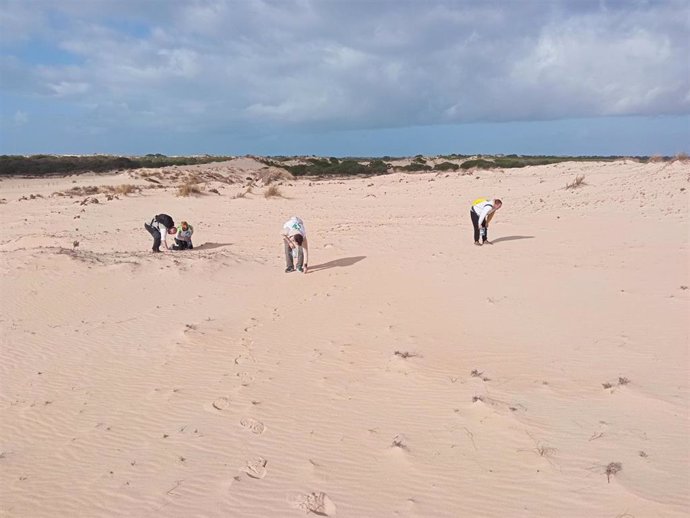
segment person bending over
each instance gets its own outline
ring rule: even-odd
[[[294,216],[284,224],[281,234],[283,238],[285,251],[286,263],[285,273],[289,273],[295,271],[295,265],[297,270],[307,274],[308,266],[308,243],[305,226],[301,218]]]
[[[492,244],[488,239],[488,226],[496,211],[502,207],[502,201],[499,199],[485,199],[481,198],[474,201],[472,206],[470,212],[474,233],[474,244],[480,246],[485,243]],[[482,242],[479,241],[481,235]]]
[[[169,249],[167,242],[167,234],[175,234],[177,230],[175,227],[173,219],[168,214],[158,214],[152,219],[150,223],[145,223],[144,228],[150,233],[153,238],[153,243],[152,252],[159,253],[161,243],[163,243],[166,249]]]

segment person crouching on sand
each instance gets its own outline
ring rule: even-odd
[[[296,269],[307,274],[308,264],[308,243],[304,223],[301,218],[294,216],[284,224],[281,234],[283,238],[285,251],[286,263],[286,268],[285,272],[288,273],[295,271],[295,266],[294,261],[297,260]]]
[[[189,250],[193,249],[192,239],[192,235],[194,231],[193,227],[186,222],[187,221],[182,221],[180,225],[176,228],[177,232],[175,239],[175,243],[172,248],[175,250]]]
[[[167,234],[174,234],[178,231],[175,227],[173,219],[168,214],[159,214],[152,219],[150,223],[145,223],[144,228],[150,233],[153,238],[153,243],[152,252],[159,253],[161,242],[163,243],[166,249],[169,249],[167,242]]]
[[[488,239],[488,225],[495,214],[502,206],[502,201],[499,199],[489,199],[479,198],[473,202],[470,212],[472,222],[474,231],[474,244],[478,246],[485,243],[492,244]],[[482,242],[479,241],[481,234]]]

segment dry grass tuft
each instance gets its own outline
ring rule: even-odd
[[[619,377],[617,383],[610,382],[606,382],[601,385],[606,389],[610,389],[613,388],[617,386],[624,386],[630,383],[632,381],[626,377]]]
[[[189,181],[177,187],[178,189],[177,196],[182,197],[187,197],[191,195],[198,195],[202,194],[203,188],[198,183],[190,182]]]
[[[481,372],[476,369],[475,369],[471,371],[471,375],[472,377],[476,377],[482,379],[482,381],[490,381],[490,378],[483,376],[483,372]]]
[[[538,444],[535,449],[538,454],[542,457],[548,458],[555,454],[557,450],[558,449],[549,447],[543,444]]]
[[[280,169],[275,169],[268,168],[260,170],[257,174],[257,180],[262,182],[266,186],[267,186],[274,182],[281,180],[294,180],[294,176],[290,173],[284,170]]]
[[[676,161],[685,162],[690,161],[690,158],[687,153],[683,152],[682,152],[675,154],[674,161]]]
[[[571,189],[575,189],[588,184],[584,183],[585,175],[577,175],[574,180],[570,183],[566,184],[565,190],[566,189],[567,190]]]
[[[282,198],[283,196],[280,190],[277,186],[273,185],[270,185],[264,192],[264,197],[268,199],[268,198],[277,197]]]
[[[134,185],[128,184],[124,184],[114,187],[114,193],[125,195],[125,196],[131,194],[142,191],[140,190],[142,189]]]
[[[396,350],[394,353],[395,356],[398,356],[404,359],[410,358],[418,356],[416,353],[411,353],[407,351],[400,351]]]
[[[611,476],[615,476],[618,472],[622,470],[622,464],[619,462],[612,462],[607,465],[605,473],[607,476],[607,480],[610,484],[610,480]]]
[[[237,199],[244,198],[249,194],[253,194],[252,187],[248,186],[245,191],[240,192],[233,196],[233,199]]]
[[[664,160],[664,158],[660,155],[653,155],[649,157],[649,161],[650,163],[654,163],[663,162]]]
[[[393,439],[391,446],[399,448],[403,450],[407,450],[409,449],[406,443],[406,441],[405,437],[399,434]]]

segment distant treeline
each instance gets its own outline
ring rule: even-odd
[[[199,164],[228,160],[234,157],[222,156],[171,157],[160,154],[151,154],[140,157],[125,157],[104,155],[84,156],[36,155],[29,156],[0,155],[0,176],[41,176],[77,174],[90,172],[104,173],[141,168],[155,168]],[[630,157],[641,162],[670,160],[670,157],[573,156],[536,156],[502,155],[497,156],[452,154],[437,157],[430,163],[431,159],[420,155],[413,157],[410,164],[403,166],[396,166],[395,169],[409,172],[466,170],[470,169],[517,168],[534,165],[545,165],[571,161],[612,161]],[[295,176],[330,176],[381,175],[392,171],[395,167],[389,162],[405,158],[385,156],[380,158],[355,157],[343,158],[294,157],[276,156],[256,159],[267,165],[285,169]],[[298,160],[304,163],[289,165],[284,162]],[[443,162],[435,163],[440,158]]]
[[[342,176],[365,175],[377,175],[386,174],[392,165],[379,159],[368,159],[361,162],[355,159],[340,159],[332,157],[330,158],[307,158],[303,164],[291,165],[287,165],[280,162],[286,158],[280,158],[275,160],[258,158],[263,163],[274,167],[278,167],[286,170],[295,176]]]
[[[376,175],[384,174],[394,169],[412,172],[437,171],[437,172],[476,169],[511,168],[518,168],[535,165],[545,165],[571,161],[611,161],[630,158],[644,162],[649,161],[650,157],[594,156],[522,156],[516,155],[482,156],[473,159],[471,155],[462,155],[455,154],[434,157],[434,162],[428,163],[431,159],[422,155],[416,155],[407,166],[393,166],[388,160],[403,160],[402,156],[394,158],[387,156],[376,158],[357,157],[353,158],[320,158],[314,157],[303,159],[305,163],[294,165],[288,165],[283,162],[295,160],[295,157],[282,156],[258,159],[267,165],[283,168],[296,176],[331,176]],[[652,161],[671,160],[667,157],[652,157]],[[443,162],[433,163],[438,159],[443,159]]]
[[[202,156],[198,157],[170,157],[160,154],[151,154],[141,157],[125,157],[104,155],[82,156],[38,155],[27,156],[0,155],[0,176],[41,176],[77,174],[91,172],[102,173],[141,168],[157,168],[176,165],[189,165],[228,160],[233,157]]]

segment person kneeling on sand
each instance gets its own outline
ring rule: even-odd
[[[472,222],[474,231],[474,244],[480,246],[485,243],[492,244],[488,239],[488,226],[494,215],[502,206],[502,201],[499,199],[489,199],[479,198],[473,202],[470,212]],[[480,234],[482,239],[481,243],[479,242]]]
[[[167,242],[167,234],[175,234],[177,230],[175,227],[173,219],[168,214],[158,214],[152,219],[150,223],[145,223],[144,228],[150,233],[153,238],[153,244],[152,251],[156,253],[160,252],[160,247],[162,241],[166,249],[169,249]]]
[[[175,238],[175,243],[172,248],[175,250],[189,250],[193,249],[192,239],[192,235],[194,231],[193,227],[186,222],[187,221],[182,221],[180,225],[177,228],[177,234]]]
[[[307,274],[308,262],[308,243],[304,223],[301,218],[294,216],[284,224],[281,234],[284,242],[286,262],[286,268],[285,272],[288,273],[295,271],[295,266],[294,261],[297,260],[296,269]]]

